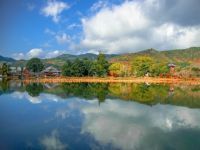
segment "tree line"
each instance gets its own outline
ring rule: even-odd
[[[166,63],[156,62],[153,58],[146,56],[141,56],[137,57],[127,64],[125,64],[118,62],[109,63],[106,59],[105,55],[101,53],[100,53],[97,58],[96,60],[91,60],[86,58],[82,59],[76,59],[72,61],[71,60],[67,60],[63,66],[61,67],[61,71],[63,76],[76,77],[91,76],[104,77],[108,75],[113,76],[123,77],[126,76],[144,76],[147,74],[150,76],[157,76],[169,72],[169,69]],[[34,73],[38,73],[42,71],[43,70],[45,65],[43,63],[39,58],[31,58],[26,64],[26,68],[30,71]],[[0,69],[0,71],[3,76],[7,76],[9,72],[9,67],[5,62]]]
[[[97,58],[97,60],[90,60],[86,58],[84,59],[76,59],[73,61],[67,60],[65,64],[63,65],[62,70],[62,75],[65,76],[73,76],[77,77],[90,76],[94,76],[103,77],[107,76],[108,72],[109,64],[107,60],[106,59],[104,54],[100,53]]]
[[[125,64],[118,62],[109,63],[106,59],[104,54],[100,53],[97,58],[97,60],[81,59],[83,60],[77,59],[73,61],[68,60],[63,66],[62,69],[62,75],[65,76],[73,76],[77,77],[88,76],[93,76],[104,77],[108,75],[113,76],[123,77],[126,76],[146,76],[144,75],[153,76],[158,76],[161,74],[165,74],[169,72],[169,67],[167,66],[167,62],[156,62],[153,58],[146,56],[139,56],[132,60],[133,61],[128,63],[130,64]]]
[[[159,62],[154,58],[147,56],[138,56],[134,58],[130,61],[124,62],[120,62],[120,61],[109,63],[106,59],[105,55],[101,53],[97,56],[97,60],[93,60],[85,58],[84,59],[66,60],[66,61],[62,67],[60,67],[63,76],[76,77],[92,76],[101,77],[111,76],[118,77],[123,77],[134,76],[138,77],[143,76],[150,76],[154,77],[158,76],[167,75],[169,74],[169,71],[168,62],[165,60]],[[37,75],[36,73],[39,73],[43,70],[45,66],[43,63],[43,61],[38,58],[31,58],[26,64],[26,68],[31,72],[35,73],[35,75]],[[190,69],[187,64],[183,63],[185,64],[177,64],[176,69],[177,72],[180,72],[181,70],[189,68],[189,72],[195,76],[198,76],[200,71],[198,67],[194,67]],[[5,76],[9,75],[9,67],[5,62],[0,68],[0,73],[4,76]]]
[[[112,63],[109,68],[109,71],[110,75],[115,76],[122,76],[120,77],[127,76],[138,76],[136,77],[145,76],[158,76],[161,74],[167,74],[169,71],[169,67],[166,65],[169,63],[165,62],[158,62],[154,59],[148,56],[139,56],[137,57],[136,57],[131,61],[126,64],[118,62]]]
[[[0,74],[4,77],[8,76],[9,70],[9,66],[5,63],[4,62],[0,68]]]

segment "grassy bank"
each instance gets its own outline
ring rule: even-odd
[[[107,77],[103,78],[91,77],[49,77],[51,78],[47,78],[29,79],[24,79],[24,82],[27,83],[35,82],[48,83],[62,83],[66,82],[71,83],[69,82],[76,83],[85,83],[83,82],[92,83],[124,83],[122,82],[127,83],[180,83],[196,85],[200,85],[200,78],[188,78],[184,79],[174,78],[162,78],[144,77],[139,78],[133,77]]]

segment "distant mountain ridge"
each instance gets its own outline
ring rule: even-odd
[[[154,49],[149,49],[141,51],[134,53],[132,53],[122,54],[112,58],[111,61],[114,62],[120,61],[121,62],[128,62],[132,61],[135,57],[140,56],[148,56],[153,58],[158,61],[176,62],[180,62],[187,61],[191,62],[194,61],[200,61],[200,47],[190,47],[192,48],[182,49],[168,50],[162,51],[158,51]]]
[[[91,53],[87,53],[78,55],[67,54],[63,54],[54,58],[51,59],[61,59],[65,60],[70,59],[68,60],[78,59],[76,58],[81,59],[85,59],[83,58],[92,59],[96,59],[98,55]],[[118,55],[114,54],[105,54],[105,55],[107,59],[111,58]]]
[[[15,62],[16,60],[12,58],[8,57],[5,57],[0,55],[0,62]]]
[[[76,59],[82,59],[86,58],[90,60],[94,60],[97,59],[98,55],[91,53],[87,53],[78,55],[67,54],[63,54],[54,58],[46,59],[44,61],[45,63],[50,64],[55,64],[59,66],[63,65],[64,64],[66,60],[70,60],[72,61]],[[109,60],[114,57],[119,55],[115,54],[105,54],[106,59]]]
[[[200,47],[190,47],[192,48],[183,49],[167,50],[163,51],[159,51],[155,49],[149,49],[133,53],[117,54],[105,54],[107,60],[111,62],[131,62],[135,57],[140,56],[148,56],[153,58],[158,61],[173,62],[186,62],[195,63],[193,62],[200,64]],[[65,62],[67,60],[83,59],[86,58],[91,60],[95,60],[96,59],[98,55],[91,53],[86,53],[84,54],[75,55],[71,54],[63,54],[59,56],[53,58],[43,59],[41,60],[45,63],[43,64],[49,65],[62,66]],[[16,60],[12,58],[0,56],[0,62],[7,62],[11,63],[15,65],[25,64],[28,61],[26,60]]]

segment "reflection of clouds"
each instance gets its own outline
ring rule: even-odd
[[[26,98],[32,103],[35,104],[41,103],[41,99],[40,99],[37,97],[32,97],[28,95]]]
[[[41,140],[40,138],[40,143],[46,148],[44,149],[51,150],[61,150],[66,149],[67,145],[61,142],[59,138],[59,134],[57,130],[54,130],[50,133],[52,134],[48,136],[44,136]]]
[[[46,94],[42,93],[44,94],[40,94],[39,98],[40,96],[40,99],[45,100],[57,102],[62,100],[63,99],[55,95],[51,94]]]
[[[62,117],[60,118],[65,119],[70,115],[70,111],[67,109],[58,109],[56,112],[55,117],[57,118],[58,117]]]
[[[57,102],[62,100],[63,99],[58,97],[58,96],[51,94],[40,94],[39,96],[35,97],[30,96],[27,92],[23,92],[23,93],[21,92],[17,92],[17,91],[13,93],[10,95],[16,99],[26,99],[30,101],[31,103],[36,104],[40,103],[45,100]]]
[[[84,123],[82,129],[82,134],[87,132],[93,135],[97,141],[106,144],[111,143],[120,148],[125,149],[138,149],[142,144],[143,140],[150,135],[155,135],[158,129],[162,133],[169,133],[175,131],[179,129],[195,128],[200,128],[200,111],[197,109],[192,109],[181,107],[166,105],[158,105],[151,107],[145,105],[132,102],[127,102],[121,101],[105,100],[107,101],[97,108],[97,100],[95,105],[94,102],[88,106],[84,106],[81,111],[84,113],[85,117]]]
[[[57,118],[66,119],[67,117],[76,115],[78,114],[74,114],[74,111],[79,111],[82,104],[83,105],[88,102],[81,100],[83,99],[77,98],[69,98],[67,101],[67,105],[64,106],[66,107],[59,107],[56,111],[55,117]]]
[[[27,92],[22,92],[24,93],[20,92],[17,91],[13,93],[10,95],[16,99],[26,99],[30,101],[31,103],[36,104],[41,103],[42,100],[38,97],[34,97],[30,96]]]

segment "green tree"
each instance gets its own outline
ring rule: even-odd
[[[108,72],[109,63],[108,62],[105,58],[105,55],[100,53],[96,61],[93,61],[86,58],[82,59],[76,59],[72,62],[68,61],[63,65],[62,70],[62,74],[65,76],[74,76],[78,77],[85,76],[106,76]]]
[[[192,70],[191,68],[193,75],[194,75],[198,77],[200,76],[200,68],[196,67],[192,67]]]
[[[107,75],[108,73],[109,64],[105,57],[106,56],[102,53],[99,53],[99,54],[97,58],[96,64],[94,64],[94,66],[96,69],[95,68],[96,74],[96,75],[102,77]]]
[[[132,63],[132,71],[134,75],[139,76],[143,76],[148,73],[151,76],[159,76],[161,74],[165,74],[169,72],[169,67],[167,66],[167,62],[163,61],[164,62],[155,62],[157,61],[152,58],[147,56],[139,56],[135,58]]]
[[[110,75],[115,76],[124,76],[126,71],[125,68],[126,67],[122,64],[117,62],[118,63],[112,63],[109,67],[109,71]]]
[[[89,74],[91,76],[97,76],[97,62],[95,61],[94,60],[91,64]]]
[[[62,75],[65,76],[72,76],[72,62],[69,60],[68,59],[64,65],[63,64],[62,71]]]
[[[44,66],[42,62],[39,58],[34,58],[30,59],[27,63],[26,66],[28,70],[34,72],[34,73],[38,73],[43,70]]]
[[[62,75],[67,76],[78,76],[76,77],[83,76],[89,76],[93,74],[92,71],[93,71],[92,69],[93,61],[90,60],[86,58],[82,60],[78,59],[77,59],[72,62],[68,60],[63,66],[62,69]]]
[[[143,76],[147,73],[152,73],[154,63],[155,63],[153,59],[151,57],[143,56],[139,56],[135,58],[132,63],[132,71],[134,75],[139,76]]]
[[[83,61],[79,59],[75,59],[74,63],[73,61],[71,72],[72,70],[72,75],[77,77],[84,76],[84,66]]]
[[[2,71],[2,75],[5,76],[7,76],[9,71],[9,68],[7,64],[5,63],[3,63],[1,71]]]
[[[90,60],[86,58],[85,59],[84,58],[82,62],[83,64],[82,68],[83,66],[83,74],[84,76],[88,76],[92,75],[92,69],[93,61]]]
[[[165,74],[169,72],[169,68],[167,64],[168,63],[156,63],[152,65],[151,75],[154,76],[159,76],[161,74]]]

